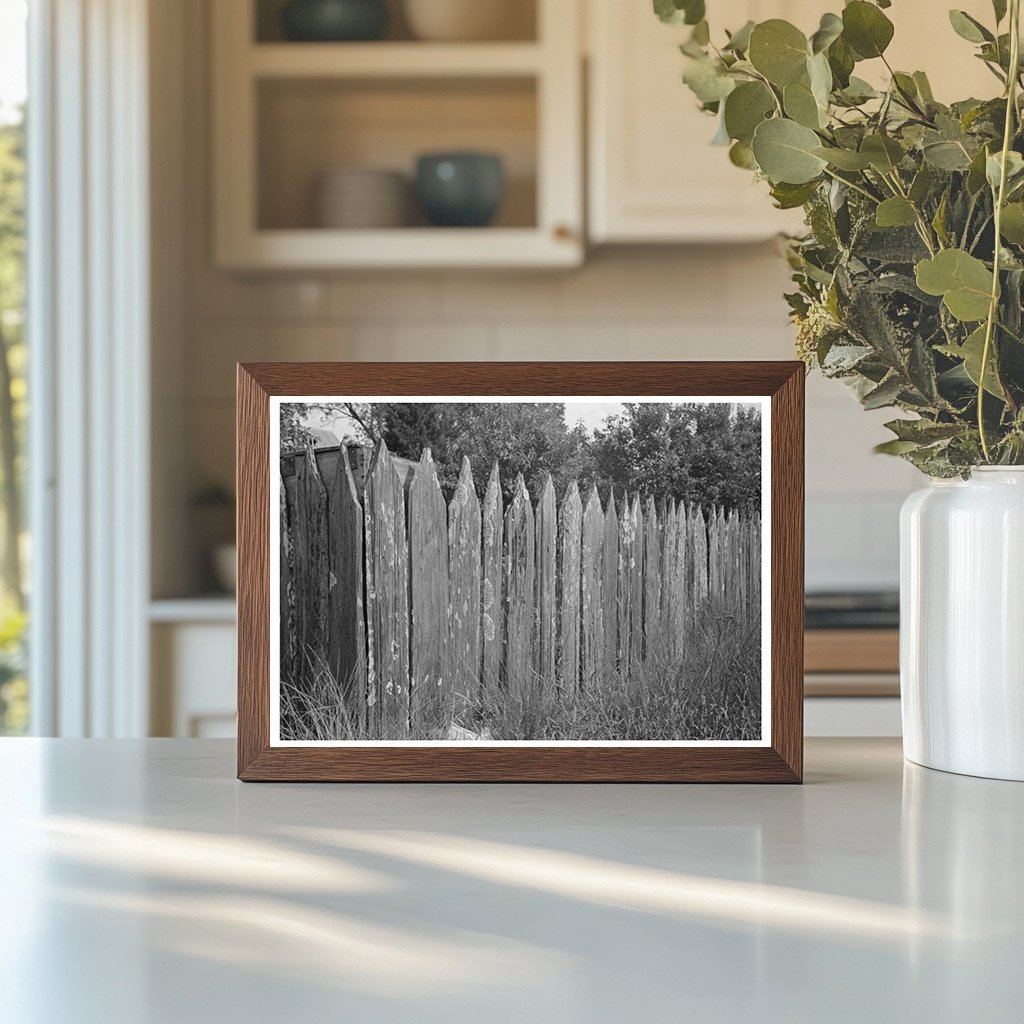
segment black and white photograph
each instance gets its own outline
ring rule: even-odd
[[[761,542],[768,495],[767,403],[759,398],[551,398],[355,399],[318,397],[272,399],[271,659],[273,736],[275,744],[430,743],[758,745],[769,739],[768,611],[762,601],[768,554]]]

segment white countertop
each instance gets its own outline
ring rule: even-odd
[[[805,787],[245,785],[236,783],[230,741],[0,741],[0,989],[4,1024],[99,1024],[358,1022],[516,1022],[752,1022],[923,1022],[1018,1022],[1024,1014],[1024,785],[945,775],[904,764],[894,740],[810,740]]]

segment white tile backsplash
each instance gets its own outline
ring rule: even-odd
[[[431,360],[792,359],[792,335],[781,294],[788,284],[785,264],[766,246],[750,252],[740,247],[718,246],[686,250],[668,248],[599,253],[593,262],[572,273],[365,273],[295,279],[285,276],[235,279],[212,270],[198,251],[188,276],[187,345],[191,369],[187,381],[188,453],[197,486],[211,479],[230,480],[233,463],[234,362],[250,360]],[[842,385],[810,376],[807,395],[807,582],[812,589],[893,587],[897,582],[898,507],[916,483],[915,470],[900,461],[872,454],[872,446],[885,438],[885,412],[866,415]]]

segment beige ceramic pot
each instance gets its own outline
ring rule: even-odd
[[[532,38],[534,33],[534,17],[532,4],[524,0],[513,2],[509,0],[404,0],[404,8],[409,27],[417,38],[426,41],[475,41],[518,40]]]

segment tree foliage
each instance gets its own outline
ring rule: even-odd
[[[768,181],[779,208],[803,207],[808,231],[787,244],[797,290],[787,296],[797,330],[797,349],[807,365],[848,384],[867,409],[893,407],[913,416],[888,424],[896,438],[879,449],[906,458],[923,471],[941,478],[968,474],[975,464],[1024,464],[1024,133],[1021,129],[1019,34],[1020,0],[994,0],[992,24],[984,25],[964,12],[950,11],[951,29],[971,44],[1000,86],[999,95],[947,104],[936,101],[925,73],[892,69],[885,55],[895,31],[885,12],[890,0],[851,0],[839,14],[825,13],[811,36],[779,18],[746,25],[715,46],[701,1],[654,0],[655,12],[663,21],[693,26],[682,48],[687,64],[683,78],[707,112],[720,119],[719,141],[730,144],[730,159]],[[855,74],[858,63],[878,60],[888,69],[889,85],[879,92]]]
[[[455,491],[463,457],[470,459],[481,498],[493,463],[498,463],[506,504],[512,500],[517,474],[522,474],[532,495],[538,495],[548,472],[559,495],[575,480],[584,492],[595,484],[606,501],[609,491],[654,497],[658,501],[674,499],[705,507],[758,508],[761,496],[761,416],[757,406],[697,403],[626,403],[620,415],[610,416],[592,433],[579,423],[567,422],[564,403],[481,402],[477,403],[281,403],[280,446],[283,452],[340,441],[373,447],[383,439],[391,454],[417,462],[425,448],[430,447],[442,489],[449,499]]]
[[[609,420],[596,434],[593,445],[595,475],[604,485],[613,485],[617,489],[654,496],[657,501],[682,498],[705,507],[758,508],[761,500],[761,419],[757,407],[743,406],[687,404],[627,404],[624,414]]]

